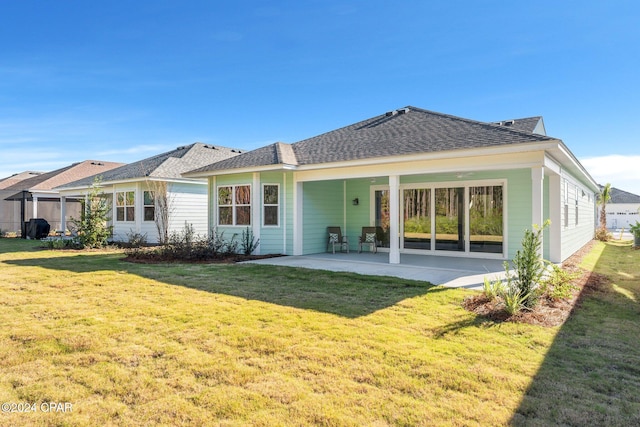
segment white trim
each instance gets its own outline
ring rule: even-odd
[[[347,190],[347,181],[343,179],[343,223],[342,228],[345,232],[346,233],[347,228],[347,224],[346,220],[347,216],[347,198],[346,194]]]
[[[251,214],[250,212],[251,220],[251,227],[254,237],[258,243],[254,252],[256,255],[260,255],[260,248],[261,226],[261,218],[263,214],[260,203],[262,198],[261,194],[258,194],[258,189],[262,189],[260,185],[261,176],[259,172],[254,172],[252,177],[251,200]]]
[[[207,185],[208,183],[206,179],[186,179],[174,178],[152,177],[139,177],[128,179],[100,182],[97,188],[100,188],[123,184],[137,183],[150,181],[193,184],[200,185]],[[57,188],[57,191],[61,193],[63,192],[67,193],[82,190],[92,189],[93,183],[90,185],[85,185],[81,186]],[[202,178],[209,178],[207,176]]]
[[[548,175],[549,183],[549,193],[548,197],[549,201],[549,210],[551,223],[550,225],[548,234],[549,238],[549,261],[556,263],[560,263],[562,260],[562,238],[562,228],[563,206],[561,192],[561,185],[562,179],[560,175]]]
[[[399,232],[400,204],[399,194],[400,190],[399,183],[400,179],[399,175],[389,175],[389,199],[390,221],[390,237],[389,260],[389,264],[400,264]]]
[[[283,207],[282,212],[282,219],[283,227],[282,225],[283,237],[283,254],[287,253],[287,204],[287,177],[286,172],[283,172],[283,190],[281,194],[279,191],[279,197],[283,197],[281,202]]]
[[[293,255],[302,255],[303,253],[303,200],[303,183],[297,180],[297,174],[294,172],[293,181],[293,201],[294,207],[293,214],[294,212],[293,223],[293,242],[294,246],[293,251]]]
[[[280,216],[281,210],[281,192],[279,183],[268,183],[266,182],[261,184],[261,202],[260,206],[262,214],[262,219],[261,223],[263,227],[272,229],[281,228],[281,220]],[[277,204],[270,204],[266,205],[264,198],[264,190],[265,186],[277,186],[278,199]],[[264,210],[265,206],[277,206],[277,219],[278,223],[276,225],[270,224],[265,224],[266,215],[264,214]]]
[[[544,222],[544,167],[536,167],[531,169],[532,189],[532,224],[537,224],[538,226],[542,226]],[[541,233],[540,257],[544,255],[543,253],[544,247],[543,235]]]
[[[226,207],[230,206],[232,209],[232,224],[220,224],[219,212],[216,212],[216,223],[218,227],[235,227],[240,228],[253,227],[254,222],[254,193],[252,183],[244,183],[242,184],[224,184],[216,186],[216,192],[215,196],[216,200],[216,207],[219,208],[217,201],[218,200],[219,190],[222,187],[232,187],[231,201],[232,205],[222,205]],[[250,189],[250,216],[249,214],[250,224],[237,224],[236,209],[239,206],[248,206],[246,205],[236,205],[236,187],[248,186]]]

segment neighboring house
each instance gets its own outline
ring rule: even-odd
[[[607,228],[612,229],[619,229],[623,228],[627,229],[638,221],[640,221],[640,196],[612,187],[610,188],[611,199],[607,204],[605,208],[606,212]]]
[[[8,200],[4,199],[15,194],[15,191],[6,189],[21,181],[41,174],[43,172],[25,171],[23,172],[14,174],[6,178],[0,180],[0,233],[6,232],[19,233],[20,231],[20,204],[18,201]]]
[[[118,241],[128,241],[128,236],[135,233],[146,235],[148,243],[155,243],[159,241],[160,232],[168,234],[174,231],[179,232],[184,229],[185,224],[192,225],[196,233],[204,235],[208,234],[207,211],[207,181],[202,179],[184,178],[181,173],[240,154],[240,150],[217,146],[195,143],[190,145],[178,147],[174,150],[145,159],[59,187],[59,191],[68,197],[83,197],[90,192],[95,180],[99,179],[99,186],[112,207],[113,240]],[[166,212],[166,221],[159,217],[162,211]],[[163,200],[167,202],[163,209]]]
[[[327,226],[341,226],[352,250],[356,249],[362,226],[379,226],[382,230],[382,251],[388,251],[390,263],[399,263],[401,253],[511,259],[520,247],[525,230],[550,218],[552,226],[544,232],[544,257],[557,263],[565,259],[594,237],[597,184],[561,140],[546,135],[541,117],[485,123],[407,106],[294,144],[276,143],[189,172],[184,176],[208,178],[210,190],[209,226],[231,235],[249,227],[260,241],[259,252],[300,255],[324,252],[327,246]]]
[[[4,220],[10,224],[8,231],[14,231],[24,236],[24,222],[32,218],[44,218],[50,225],[52,231],[65,229],[64,224],[71,218],[79,218],[80,210],[80,204],[78,200],[74,199],[64,201],[55,187],[92,175],[106,171],[122,165],[122,163],[107,162],[92,160],[85,160],[50,172],[37,174],[18,181],[3,190],[3,194],[8,194],[2,198],[2,203],[8,203],[12,206],[7,210],[12,212],[11,217]]]

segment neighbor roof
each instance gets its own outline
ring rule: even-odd
[[[7,188],[19,182],[32,177],[42,174],[42,172],[28,171],[23,172],[14,174],[6,178],[0,179],[0,190]]]
[[[635,194],[618,189],[612,186],[610,190],[611,199],[609,203],[620,204],[636,204],[640,203],[640,196]],[[602,190],[603,186],[599,185],[600,189]]]
[[[209,145],[201,143],[194,143],[189,145],[177,147],[176,149],[119,167],[106,172],[61,186],[61,188],[82,187],[91,185],[96,177],[100,175],[102,183],[150,177],[169,179],[175,179],[182,178],[182,173],[197,168],[240,154],[241,150],[218,146]]]
[[[40,174],[20,181],[6,188],[15,191],[48,191],[60,186],[86,177],[105,172],[123,165],[123,163],[109,162],[90,160],[76,163],[50,172]]]
[[[239,156],[193,170],[188,174],[271,165],[306,165],[359,160],[393,156],[508,145],[523,143],[553,141],[557,139],[518,129],[514,126],[504,126],[494,123],[481,122],[430,111],[410,106],[392,111],[321,135],[291,144],[277,143],[248,152]],[[519,123],[519,127],[526,124],[530,127],[535,117]],[[279,154],[284,147],[287,151],[287,155]]]

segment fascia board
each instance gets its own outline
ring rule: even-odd
[[[259,172],[282,171],[290,171],[298,170],[299,166],[286,164],[278,164],[276,165],[269,165],[254,167],[250,167],[231,169],[227,169],[194,173],[194,172],[185,173],[184,175],[190,177],[194,177],[205,178],[213,176],[227,175]]]

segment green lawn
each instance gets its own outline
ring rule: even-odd
[[[585,420],[610,425],[639,424],[640,352],[636,341],[640,315],[640,252],[621,245],[599,245],[587,262],[593,269],[610,274],[613,280],[605,290],[589,297],[561,329],[486,321],[461,308],[460,303],[471,291],[446,289],[408,280],[255,265],[145,265],[124,263],[119,252],[78,252],[37,250],[34,242],[0,238],[0,402],[36,403],[36,412],[0,414],[0,425],[373,425],[461,425],[550,424],[585,425]],[[43,412],[42,402],[70,403],[72,412]]]

